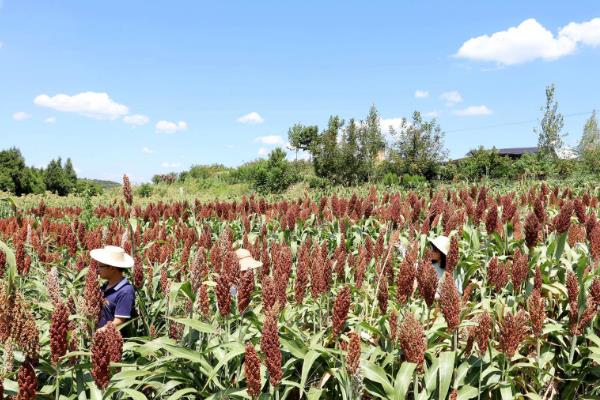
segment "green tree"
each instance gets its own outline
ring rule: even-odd
[[[373,175],[377,157],[385,149],[386,143],[380,127],[380,117],[375,105],[372,105],[366,118],[359,130],[360,154],[360,159],[366,170],[367,175],[366,179],[370,180]]]
[[[303,125],[298,123],[292,126],[288,131],[288,140],[292,149],[294,149],[296,154],[296,161],[297,159],[297,155],[299,150],[305,151],[309,151],[318,136],[318,126],[314,125],[308,126]]]
[[[73,187],[73,186],[62,165],[62,161],[60,157],[56,160],[51,160],[48,165],[45,172],[44,181],[46,189],[61,196],[65,196],[69,194]]]
[[[461,177],[473,180],[478,180],[485,177],[490,178],[509,178],[513,176],[514,172],[512,166],[512,160],[508,157],[500,155],[495,147],[490,150],[485,149],[480,145],[479,148],[471,150],[468,157],[461,160],[458,164],[458,173]]]
[[[582,136],[578,145],[577,150],[583,164],[590,172],[596,173],[600,172],[600,129],[598,125],[598,121],[596,115],[596,111],[594,110],[591,116],[585,123]]]
[[[42,171],[31,167],[26,167],[13,174],[13,179],[15,186],[14,193],[18,196],[31,193],[38,194],[43,194],[45,190],[44,176]]]
[[[341,154],[338,142],[339,131],[344,126],[344,121],[338,116],[330,116],[327,128],[320,134],[310,148],[313,159],[313,163],[316,175],[320,177],[329,179],[333,182],[339,183],[342,179],[338,176]]]
[[[281,193],[297,180],[297,178],[290,162],[285,159],[286,155],[285,151],[280,148],[275,148],[269,155],[268,159],[259,164],[254,174],[254,180],[253,187],[260,193]]]
[[[435,118],[430,121],[424,121],[419,111],[414,111],[411,123],[404,118],[398,131],[392,128],[391,133],[395,137],[394,154],[400,163],[402,163],[401,170],[412,175],[422,175],[429,179],[433,178],[440,163],[446,159],[447,155],[443,140],[444,134]]]
[[[540,108],[544,114],[540,122],[539,128],[534,128],[534,130],[538,135],[538,147],[541,152],[556,158],[557,154],[557,150],[563,146],[561,131],[564,125],[563,117],[561,113],[558,112],[558,103],[556,100],[554,83],[546,87],[546,104]]]
[[[66,177],[70,183],[71,185],[71,189],[75,187],[77,183],[77,176],[71,160],[70,158],[67,158],[66,162],[64,166],[64,172]]]

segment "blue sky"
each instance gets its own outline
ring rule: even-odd
[[[232,166],[257,158],[287,139],[287,128],[297,122],[324,126],[332,113],[347,118],[365,118],[371,103],[376,105],[386,126],[419,110],[437,118],[446,134],[446,144],[453,159],[479,145],[503,147],[536,145],[538,137],[532,132],[544,101],[544,86],[555,82],[560,110],[565,116],[566,143],[577,144],[588,111],[600,108],[600,4],[596,1],[514,1],[492,2],[452,1],[410,2],[309,1],[295,2],[269,1],[204,2],[196,1],[56,1],[0,0],[0,148],[19,146],[30,165],[42,166],[54,157],[71,157],[81,177],[118,180],[126,172],[136,182],[149,180],[153,174],[184,170],[192,164],[221,163]]]

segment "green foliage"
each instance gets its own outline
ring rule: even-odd
[[[77,179],[73,193],[80,196],[97,196],[102,194],[104,190],[102,186],[97,182],[93,180],[85,179]]]
[[[377,158],[385,148],[385,142],[379,124],[379,116],[376,109],[373,105],[365,121],[358,123],[352,118],[345,127],[345,122],[338,116],[331,116],[326,129],[313,141],[313,145],[309,149],[312,155],[315,174],[320,177],[328,179],[335,184],[352,185],[368,181],[376,175]]]
[[[396,186],[398,185],[400,181],[399,180],[398,175],[392,172],[387,172],[384,176],[382,180],[383,185],[387,186],[388,187]]]
[[[153,191],[152,185],[151,185],[147,183],[142,183],[137,189],[136,194],[141,197],[146,198],[151,196]]]
[[[401,182],[402,186],[410,188],[416,188],[421,187],[427,184],[427,180],[424,176],[416,175],[404,174],[402,177]]]
[[[483,178],[489,178],[496,179],[506,177],[511,177],[514,175],[513,162],[508,156],[500,156],[495,147],[488,151],[481,146],[469,152],[469,156],[459,161],[456,173],[463,179],[476,180],[480,180]]]
[[[591,116],[585,123],[582,136],[577,148],[578,153],[586,170],[592,173],[600,173],[600,131],[595,109]]]
[[[439,164],[446,159],[447,155],[443,140],[444,136],[440,126],[434,118],[430,121],[425,121],[419,112],[415,110],[410,123],[404,119],[398,131],[391,129],[391,133],[395,138],[395,142],[393,150],[395,154],[395,159],[398,164],[401,171],[412,175],[419,175],[424,176],[428,179],[434,178],[438,171]]]
[[[316,140],[318,136],[318,126],[315,125],[311,126],[305,126],[301,124],[296,124],[288,130],[288,140],[291,147],[295,150],[296,154],[296,159],[299,150],[305,151],[309,151],[311,147]]]
[[[558,103],[555,98],[555,85],[553,84],[546,87],[546,104],[540,109],[544,113],[540,123],[540,127],[533,130],[538,134],[538,147],[542,153],[556,158],[557,150],[561,148],[563,143],[561,133],[564,123],[562,114],[558,112]]]
[[[73,180],[74,171],[68,171],[63,167],[61,158],[60,157],[56,160],[51,160],[46,168],[44,176],[44,182],[47,190],[62,196],[66,196],[74,189],[75,183]]]
[[[280,148],[276,148],[270,153],[267,161],[258,165],[253,177],[253,188],[260,193],[281,193],[287,189],[292,184],[298,180],[291,163],[285,159],[286,153]]]
[[[325,189],[331,186],[331,182],[327,179],[316,176],[312,176],[308,178],[308,180],[309,188],[314,189]]]

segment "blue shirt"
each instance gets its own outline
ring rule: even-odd
[[[98,328],[102,327],[117,317],[124,319],[130,319],[135,317],[135,289],[129,282],[125,276],[123,279],[111,288],[107,288],[108,282],[106,282],[102,285],[101,289],[104,295],[105,303],[102,309],[100,319],[98,324]]]

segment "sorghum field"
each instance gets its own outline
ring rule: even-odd
[[[96,207],[49,207],[42,202],[32,209],[18,209],[7,202],[0,219],[0,291],[1,397],[73,399],[127,398],[140,399],[301,399],[490,399],[600,398],[600,339],[598,332],[600,237],[598,189],[539,184],[522,189],[491,190],[483,186],[454,186],[415,192],[388,193],[374,190],[349,196],[312,196],[276,201],[256,196],[229,202],[186,202],[134,204],[127,184],[121,201]],[[136,335],[124,340],[116,329],[93,333],[102,303],[99,278],[87,251],[108,244],[120,245],[135,256],[136,264],[129,277],[137,290],[138,318],[132,322]],[[443,234],[451,236],[446,276],[440,284],[428,256],[428,239]],[[233,250],[244,247],[265,264],[259,270],[241,272]]]

